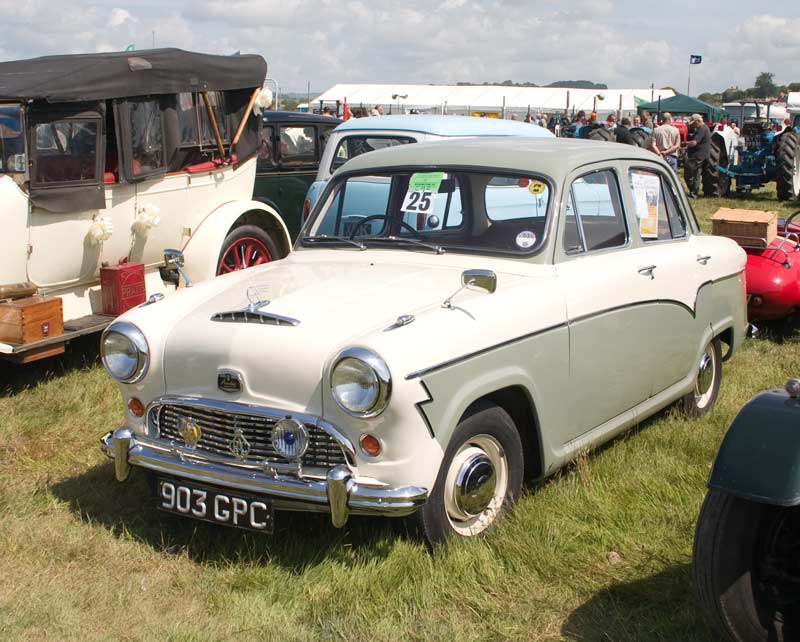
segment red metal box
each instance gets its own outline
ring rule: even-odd
[[[100,274],[103,314],[118,316],[133,307],[142,303],[146,300],[146,294],[144,274],[144,263],[122,263],[114,266],[101,267]]]

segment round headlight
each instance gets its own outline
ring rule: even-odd
[[[333,366],[330,379],[332,394],[338,405],[349,414],[361,417],[371,417],[380,414],[387,406],[391,390],[391,375],[385,362],[376,354],[363,348],[349,348],[338,355]]]
[[[300,460],[307,450],[309,441],[307,431],[304,425],[297,420],[287,417],[277,422],[272,431],[271,436],[271,442],[273,447],[278,455],[286,459],[293,460]]]
[[[132,383],[141,379],[146,373],[149,362],[149,351],[147,342],[144,336],[138,328],[129,322],[118,322],[113,324],[104,332],[101,342],[101,354],[103,365],[111,376],[116,380],[127,383]]]

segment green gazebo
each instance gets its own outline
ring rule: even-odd
[[[642,111],[646,110],[652,114],[668,112],[674,115],[690,115],[694,113],[700,113],[706,122],[718,122],[722,117],[727,115],[724,109],[709,104],[687,95],[677,94],[675,96],[651,102],[640,104],[637,107],[637,111],[641,116]]]

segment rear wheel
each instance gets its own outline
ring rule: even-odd
[[[788,200],[797,197],[800,192],[800,138],[795,131],[786,131],[779,139],[776,149],[776,163],[777,167],[776,180],[777,195],[779,200]]]
[[[800,639],[800,556],[800,508],[780,508],[738,498],[716,490],[709,490],[699,516],[695,534],[693,558],[694,581],[700,604],[718,630],[733,642],[786,642]]]
[[[707,413],[715,404],[721,383],[722,371],[721,348],[720,340],[715,337],[705,348],[699,359],[695,372],[695,385],[693,390],[683,397],[682,402],[684,411],[690,416],[698,417]]]
[[[609,142],[615,142],[615,137],[613,132],[606,128],[601,126],[593,129],[589,132],[587,138],[591,140],[595,140]]]
[[[232,230],[224,240],[218,261],[217,275],[225,274],[270,262],[281,257],[273,239],[262,229],[254,225],[243,225]]]
[[[729,176],[719,170],[719,167],[727,164],[723,146],[718,137],[712,136],[709,159],[703,169],[703,191],[705,196],[710,197],[725,197],[729,195],[731,182]]]
[[[630,133],[638,147],[646,149],[650,149],[652,141],[652,136],[648,135],[645,130],[637,129],[632,129]]]

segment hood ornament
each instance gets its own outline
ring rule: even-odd
[[[271,302],[266,297],[268,286],[249,286],[246,291],[246,295],[249,303],[247,310],[251,312],[256,312],[262,308],[267,306]]]
[[[242,374],[235,370],[223,369],[218,370],[217,384],[219,389],[227,393],[234,393],[241,392],[243,387],[243,379]]]
[[[393,324],[384,329],[384,332],[390,331],[394,329],[402,327],[411,323],[415,320],[414,315],[410,314],[405,314],[399,316]]]
[[[180,417],[179,424],[179,432],[186,445],[193,449],[198,444],[202,436],[202,430],[200,426],[193,418],[185,417]]]

